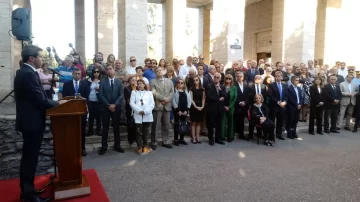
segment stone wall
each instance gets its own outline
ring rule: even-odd
[[[20,159],[21,159],[23,142],[21,133],[15,131],[15,116],[7,116],[5,117],[0,117],[0,180],[10,178],[19,177]],[[52,135],[50,131],[50,122],[48,119],[47,124],[45,131],[44,138],[41,147],[38,165],[37,166],[37,174],[45,174],[53,171],[53,144]]]

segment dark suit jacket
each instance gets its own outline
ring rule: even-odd
[[[282,83],[281,82],[282,88],[282,99],[280,100],[280,95],[278,87],[276,82],[274,82],[269,85],[269,86],[270,106],[274,106],[276,107],[279,105],[277,104],[279,101],[282,102],[287,102],[288,100],[288,86],[286,84]]]
[[[287,75],[285,71],[281,71],[282,73],[283,79],[281,80],[285,82],[289,81],[289,77]],[[275,73],[279,70],[274,70],[271,75],[275,77]]]
[[[251,120],[255,121],[258,125],[260,122],[260,117],[264,117],[268,118],[269,116],[269,110],[266,104],[263,103],[261,107],[260,107],[263,114],[262,115],[259,109],[259,108],[253,105],[251,105],[250,112]]]
[[[294,85],[290,85],[288,88],[288,99],[287,106],[295,108],[297,108],[298,105],[302,105],[303,103],[303,97],[301,92],[302,92],[300,88],[298,87],[296,87],[298,91],[299,102],[297,102],[297,98],[295,90],[293,86]]]
[[[78,94],[79,92],[82,98],[88,99],[89,94],[90,92],[90,88],[89,84],[87,80],[79,80]],[[74,96],[75,92],[74,83],[73,85],[73,80],[69,81],[67,81],[63,86],[62,96],[64,97],[69,96]]]
[[[340,101],[342,97],[342,92],[341,94],[340,86],[339,85],[335,85],[336,89],[336,94],[335,92],[330,84],[326,84],[324,87],[324,107],[327,109],[336,108],[340,106],[340,102],[337,104],[334,103],[334,100],[338,100]]]
[[[254,82],[254,79],[256,75],[260,75],[260,73],[258,69],[254,69],[254,74],[252,75],[251,73],[252,69],[247,69],[246,74],[247,72],[248,77],[247,78],[248,83],[253,82]]]
[[[226,95],[225,87],[221,85],[220,86],[221,89],[218,94],[214,83],[211,83],[206,90],[206,95],[207,111],[210,112],[224,112],[224,106],[225,100],[227,96]],[[224,97],[224,101],[222,101],[218,100],[222,97]]]
[[[124,97],[124,90],[122,86],[122,82],[119,79],[115,78],[114,81],[113,91],[111,91],[110,82],[108,77],[104,77],[106,78],[101,79],[101,85],[100,83],[99,93],[98,97],[103,106],[102,110],[107,110],[109,105],[111,104],[115,104],[116,106],[116,110],[121,110],[121,104],[122,100]]]
[[[249,106],[249,98],[251,93],[251,89],[247,86],[247,84],[243,82],[243,91],[241,91],[240,87],[237,81],[236,80],[234,85],[235,85],[237,89],[237,100],[235,104],[235,113],[237,113],[246,112]],[[239,103],[244,101],[245,102],[245,106],[241,106]]]
[[[33,70],[30,66],[24,64],[16,73],[14,81],[14,91],[16,103],[16,130],[22,132],[28,132],[43,133],[45,129],[45,120],[46,118],[45,113],[47,109],[57,106],[60,103],[48,99],[46,94],[42,86],[39,76]]]
[[[204,76],[205,79],[205,76],[208,82],[208,84],[206,85],[203,84],[203,86],[205,89],[205,90],[210,86],[208,85],[213,84],[213,80],[210,74],[206,74],[208,75]]]
[[[254,99],[255,97],[256,92],[255,85],[254,83],[249,86],[249,87],[251,90],[251,94],[249,100],[249,105],[251,105],[255,103]],[[260,84],[261,92],[262,95],[265,101],[267,94],[266,86],[264,84]]]
[[[316,86],[316,85],[314,85],[310,87],[310,106],[311,108],[315,108],[320,102],[324,102],[323,93],[324,95],[324,88],[321,89],[321,93],[320,94]]]

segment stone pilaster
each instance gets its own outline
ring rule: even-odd
[[[143,65],[143,62],[147,54],[147,0],[118,0],[118,32],[119,36],[118,45],[118,52],[119,58],[123,60],[124,62],[129,63],[129,58],[134,55],[137,59],[137,65]]]
[[[95,0],[95,5],[94,3],[95,11],[95,51],[97,52],[99,51],[103,53],[104,57],[104,61],[106,62],[107,57],[109,54],[113,54],[114,47],[113,44],[113,40],[114,36],[113,31],[113,17],[114,13],[113,4],[113,0]]]
[[[75,18],[75,47],[77,51],[85,62],[86,58],[85,57],[86,53],[85,42],[85,8],[84,10],[85,4],[85,0],[78,0],[74,1],[75,5],[74,6],[75,14],[74,12]]]
[[[198,32],[202,34],[202,54],[204,55],[205,59],[204,63],[209,64],[210,60],[210,10],[206,8],[203,8],[202,11],[202,31],[200,32]]]
[[[166,50],[165,48],[166,56],[166,61],[172,61],[173,58],[180,58],[184,59],[189,53],[184,52],[185,33],[186,17],[185,13],[186,5],[186,0],[167,0],[164,4],[166,8],[166,32],[165,30],[166,36]]]
[[[244,24],[245,0],[239,0],[235,1],[229,0],[214,0],[213,3],[213,17],[212,15],[213,23],[211,26],[211,32],[213,36],[212,41],[212,53],[211,57],[217,60],[222,63],[227,64],[234,60],[243,59],[243,46]],[[233,45],[240,46],[240,49],[229,48]]]
[[[316,10],[317,2],[312,0],[297,1],[287,0],[273,0],[273,11],[272,34],[272,62],[274,63],[278,61],[288,61],[292,63],[301,63],[314,58],[315,36]],[[295,15],[300,10],[306,10],[306,14],[302,15]]]

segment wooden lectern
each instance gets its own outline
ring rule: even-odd
[[[54,141],[54,149],[59,172],[54,180],[54,199],[59,200],[83,196],[90,195],[90,187],[85,176],[82,173],[82,161],[81,124],[82,116],[87,114],[86,99],[82,98],[74,99],[76,98],[73,96],[62,98],[70,101],[47,110],[46,115],[51,117],[52,132]]]

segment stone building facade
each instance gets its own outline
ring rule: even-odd
[[[360,45],[360,39],[357,35],[358,31],[355,20],[360,19],[360,13],[356,10],[360,5],[360,0],[100,0],[94,0],[95,35],[95,50],[103,52],[105,58],[115,49],[119,50],[117,57],[127,61],[131,55],[137,56],[140,66],[147,55],[147,3],[163,3],[164,25],[163,35],[165,59],[170,62],[172,58],[185,58],[189,53],[184,52],[185,40],[185,20],[184,10],[188,7],[199,9],[199,49],[205,56],[207,63],[212,57],[222,63],[228,64],[235,59],[269,59],[273,62],[280,61],[288,61],[292,63],[300,63],[315,58],[319,64],[327,64],[332,65],[337,61],[344,61],[348,64],[359,66],[357,58],[357,51],[351,50]],[[15,71],[19,68],[17,63],[20,59],[21,43],[9,36],[8,32],[11,28],[11,13],[13,9],[20,7],[30,7],[32,0],[0,0],[0,99],[12,90]],[[85,23],[84,8],[85,0],[75,0],[74,4],[75,8],[75,48],[84,56],[86,48],[85,39]],[[118,29],[117,44],[114,44],[114,21],[116,21]],[[114,19],[114,10],[118,11]]]

